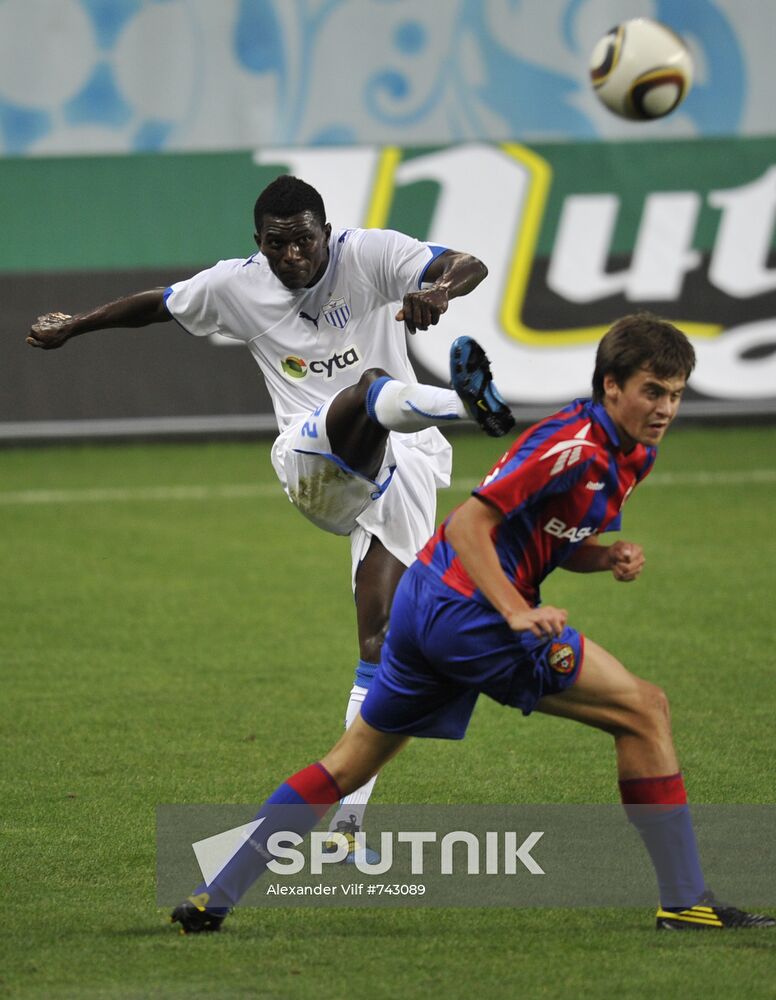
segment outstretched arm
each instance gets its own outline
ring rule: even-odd
[[[511,583],[502,569],[493,540],[492,533],[504,517],[492,504],[471,496],[451,516],[445,530],[445,537],[453,547],[472,581],[514,631],[529,631],[538,638],[558,636],[566,624],[567,611],[547,605],[533,609]]]
[[[47,350],[59,348],[69,339],[87,332],[116,327],[140,327],[160,322],[167,322],[173,318],[164,304],[164,288],[157,288],[128,296],[106,304],[90,311],[72,316],[61,312],[52,312],[38,317],[25,341],[31,346]]]
[[[636,579],[644,567],[645,559],[642,547],[635,543],[619,540],[610,545],[601,545],[596,538],[590,538],[574,550],[562,565],[564,569],[583,573],[590,572],[611,571],[615,579],[621,582],[629,582]]]
[[[488,274],[487,268],[481,261],[472,255],[447,249],[433,261],[426,272],[425,282],[431,282],[431,287],[408,293],[404,296],[402,307],[395,316],[397,321],[404,321],[411,333],[437,324],[441,315],[447,311],[449,299],[470,293]]]

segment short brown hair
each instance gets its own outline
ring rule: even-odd
[[[637,371],[648,368],[656,377],[667,379],[682,376],[688,379],[695,365],[695,352],[686,335],[670,323],[652,314],[644,312],[621,317],[608,331],[599,342],[592,382],[594,402],[601,402],[604,397],[604,377],[609,374],[613,376],[620,387]]]

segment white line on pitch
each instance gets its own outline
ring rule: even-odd
[[[43,489],[0,492],[0,505],[143,502],[198,501],[244,499],[282,499],[283,495],[278,483],[262,484],[190,485],[147,487],[60,489]],[[762,468],[731,471],[665,473],[655,472],[645,480],[644,486],[662,486],[717,487],[776,483],[776,468]],[[453,490],[466,491],[476,485],[474,480],[455,479],[452,484]]]
[[[201,501],[225,499],[267,499],[284,497],[278,484],[191,485],[148,487],[27,490],[0,493],[0,504],[114,503],[144,501]]]
[[[714,486],[770,484],[776,482],[776,469],[769,468],[732,471],[664,473],[658,472],[652,474],[645,480],[643,485],[668,486],[678,485],[685,486]]]

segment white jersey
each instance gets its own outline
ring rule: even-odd
[[[304,515],[326,530],[351,536],[352,578],[354,589],[357,570],[375,535],[393,555],[407,566],[434,530],[436,489],[450,484],[451,445],[435,427],[409,434],[390,432],[379,480],[391,476],[390,488],[376,491],[364,477],[332,477],[330,447],[325,426],[326,404],[342,390],[357,382],[364,370],[379,367],[403,382],[417,382],[408,358],[405,327],[394,318],[405,293],[420,288],[428,265],[446,248],[429,246],[392,230],[353,230],[333,232],[329,246],[329,261],[323,277],[312,287],[289,291],[271,271],[261,252],[249,258],[223,261],[189,279],[172,285],[164,295],[169,312],[187,330],[198,337],[217,333],[246,343],[261,369],[271,397],[280,432],[272,451],[272,464],[286,493]],[[311,483],[318,474],[327,487],[305,504],[294,490],[301,477]],[[323,421],[313,444],[305,437],[309,418]]]
[[[331,233],[327,271],[314,286],[290,291],[271,271],[264,255],[259,252],[247,259],[224,260],[191,278],[172,285],[166,292],[166,306],[174,318],[192,335],[205,336],[215,333],[246,343],[263,373],[281,431],[357,380],[365,369],[379,367],[401,381],[417,382],[407,354],[405,327],[394,318],[405,293],[420,288],[426,267],[446,248],[432,247],[395,231],[354,229]]]

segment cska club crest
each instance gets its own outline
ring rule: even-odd
[[[568,674],[574,669],[575,663],[575,656],[573,648],[567,643],[557,642],[553,642],[550,648],[548,659],[550,667],[555,671],[562,674]]]
[[[344,329],[351,315],[349,306],[344,298],[340,298],[331,300],[322,307],[322,313],[326,322],[333,327],[340,329]]]

